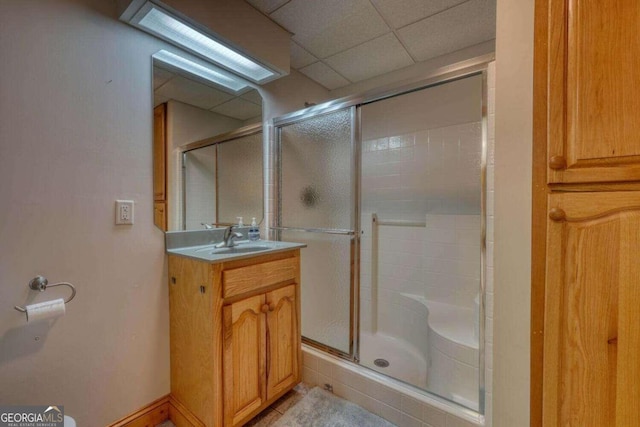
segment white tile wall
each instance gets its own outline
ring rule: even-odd
[[[362,212],[377,212],[380,218],[423,221],[425,213],[436,214],[480,214],[480,195],[481,135],[482,129],[481,122],[477,121],[440,128],[415,131],[407,134],[387,136],[363,141],[362,152]]]

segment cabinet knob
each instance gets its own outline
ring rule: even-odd
[[[271,312],[275,310],[275,304],[273,303],[269,303],[268,306],[269,311],[271,311]]]
[[[269,306],[268,304],[264,304],[261,308],[261,312],[263,313],[267,313],[269,310]]]
[[[549,218],[554,221],[558,222],[563,221],[566,219],[566,215],[565,211],[559,208],[552,208],[549,213]]]
[[[551,156],[549,163],[549,167],[554,170],[561,170],[566,168],[567,164],[566,159],[562,156],[555,155],[557,156]]]

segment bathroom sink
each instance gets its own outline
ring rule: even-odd
[[[168,253],[184,256],[207,262],[219,262],[250,257],[255,255],[282,251],[306,247],[304,244],[287,242],[261,240],[257,241],[241,240],[243,241],[236,241],[234,247],[217,247],[217,244],[211,244],[172,248],[167,250]]]
[[[274,247],[262,244],[260,245],[239,245],[231,247],[225,247],[217,248],[213,249],[210,253],[214,255],[217,254],[244,254],[254,252],[258,252],[272,249]]]

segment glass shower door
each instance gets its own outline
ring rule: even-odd
[[[352,107],[279,126],[278,137],[280,158],[278,223],[275,229],[279,231],[281,240],[306,243],[301,260],[301,275],[302,335],[309,342],[349,356],[353,355],[354,327],[355,318],[353,310],[357,260],[356,188],[354,126],[355,107]]]

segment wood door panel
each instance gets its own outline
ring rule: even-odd
[[[298,348],[298,342],[299,329],[297,312],[296,285],[290,285],[267,293],[266,301],[269,307],[269,311],[267,315],[268,347],[267,361],[268,365],[267,378],[267,397],[270,398],[299,381]]]
[[[640,3],[636,0],[623,0],[605,3],[585,0],[547,0],[549,4],[548,110],[549,126],[548,142],[549,182],[604,182],[640,180],[640,91],[635,70],[640,67],[640,39],[637,35],[637,29],[640,25]]]
[[[224,327],[224,360],[223,364],[225,389],[224,398],[225,425],[231,426],[239,424],[252,412],[262,405],[266,398],[265,370],[266,358],[265,340],[266,334],[264,307],[265,295],[258,295],[223,307]]]
[[[545,426],[617,426],[640,425],[640,413],[632,409],[640,397],[640,369],[635,358],[640,350],[640,310],[640,268],[636,259],[640,252],[640,192],[576,193],[553,194],[549,196],[550,218],[548,224],[545,311],[543,420]]]

